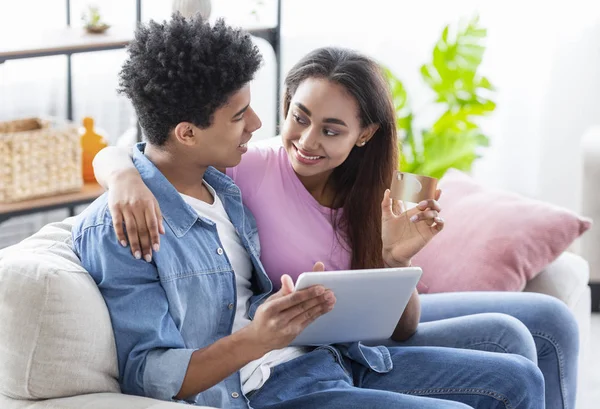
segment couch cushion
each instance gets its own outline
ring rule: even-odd
[[[81,265],[77,257],[71,249],[71,227],[73,219],[68,219],[64,222],[49,224],[31,237],[16,245],[4,250],[0,256],[0,363],[0,393],[12,398],[21,399],[51,398],[101,392],[119,392],[117,363],[115,343],[109,316],[103,299],[94,282]]]
[[[472,291],[522,291],[527,282],[532,279],[569,247],[573,241],[590,228],[591,221],[563,208],[505,191],[489,188],[480,184],[466,174],[457,170],[449,170],[439,182],[443,192],[440,203],[446,224],[444,230],[413,258],[413,264],[423,267],[420,290],[427,292]]]

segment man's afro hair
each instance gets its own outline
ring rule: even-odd
[[[175,12],[171,19],[160,24],[151,20],[148,25],[140,25],[136,31],[135,38],[128,47],[129,56],[120,73],[120,92],[125,94],[132,102],[147,140],[154,145],[163,145],[176,125],[181,122],[190,122],[203,129],[210,126],[214,112],[226,103],[230,96],[252,80],[262,61],[258,48],[253,43],[249,34],[226,25],[221,19],[212,26],[199,16],[187,19]]]

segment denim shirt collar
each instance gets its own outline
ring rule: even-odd
[[[186,234],[193,225],[199,218],[198,214],[188,205],[175,188],[159,170],[144,154],[146,142],[139,142],[133,150],[133,162],[146,186],[152,191],[161,206],[162,215],[177,237],[181,237]],[[240,191],[230,178],[213,167],[209,167],[205,173],[204,178],[208,184],[212,186],[216,193],[220,195],[229,195],[240,196]],[[207,219],[200,217],[202,221],[209,225],[215,224]]]

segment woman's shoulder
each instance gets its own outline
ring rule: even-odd
[[[247,152],[242,156],[242,160],[238,166],[241,169],[249,166],[252,167],[267,167],[276,166],[282,158],[285,158],[285,152],[280,137],[265,139],[250,143]]]
[[[227,175],[231,177],[238,186],[244,187],[261,185],[265,175],[276,171],[279,172],[280,164],[286,159],[284,150],[279,138],[270,138],[268,139],[250,143],[247,152],[242,157],[241,161],[236,167],[227,169]]]

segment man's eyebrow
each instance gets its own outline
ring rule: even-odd
[[[235,114],[234,115],[232,118],[238,117],[239,116],[245,112],[249,107],[250,104],[247,105]]]

